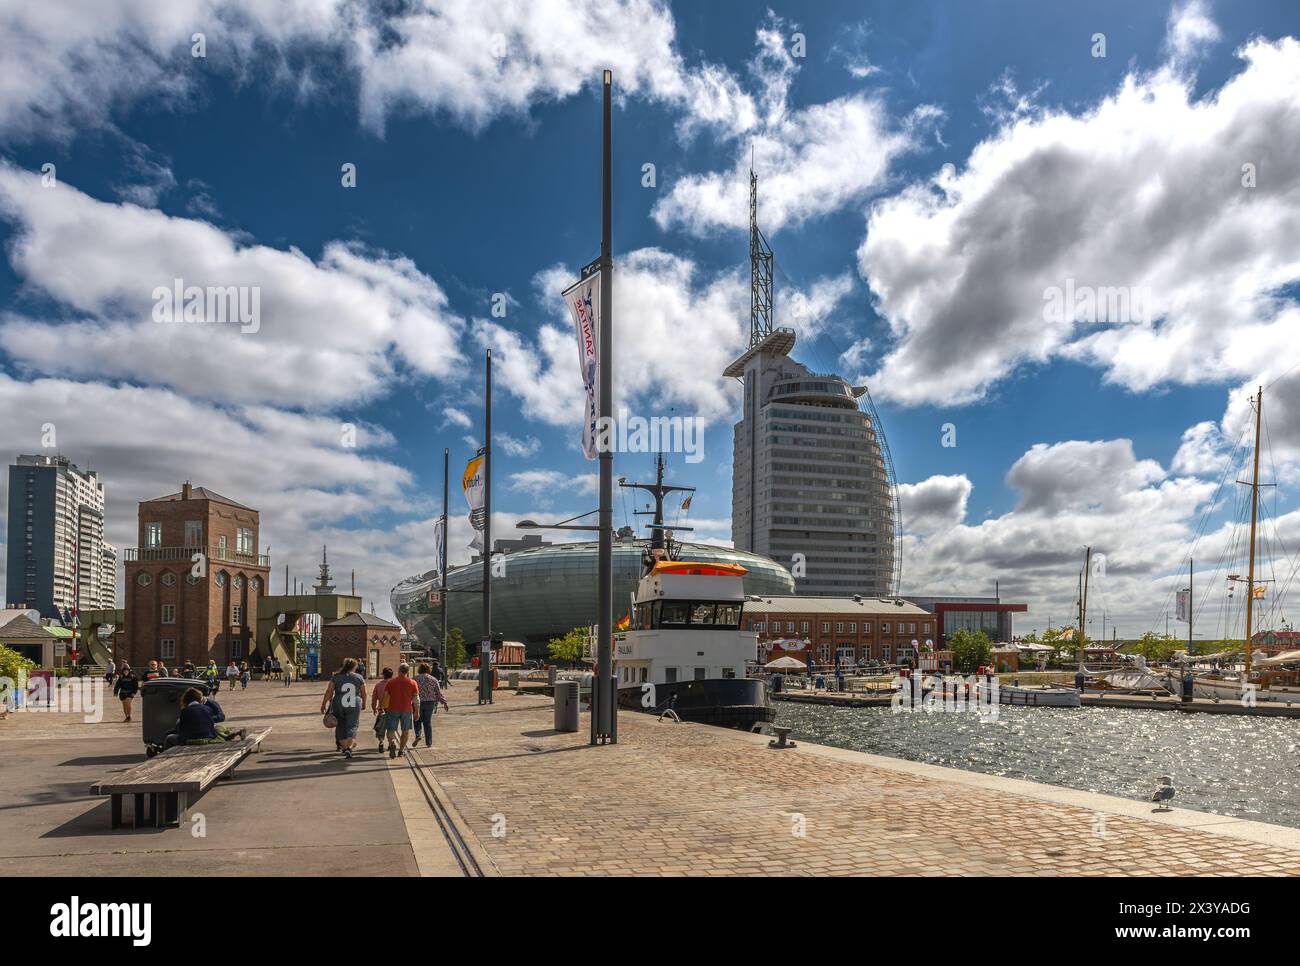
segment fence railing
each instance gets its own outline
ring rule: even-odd
[[[128,562],[155,561],[190,561],[196,553],[204,553],[209,561],[215,561],[241,564],[246,566],[269,567],[269,555],[250,552],[244,552],[221,547],[184,546],[180,547],[151,547],[125,548],[124,560]]]

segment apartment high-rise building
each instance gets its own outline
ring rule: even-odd
[[[64,456],[20,455],[9,470],[6,602],[38,610],[43,618],[62,620],[73,612],[116,606],[116,550],[104,541],[105,488],[94,471],[82,471]],[[105,561],[111,558],[115,563],[107,580]]]
[[[744,381],[744,412],[734,429],[732,535],[735,548],[768,556],[790,569],[800,596],[887,596],[895,593],[895,497],[880,430],[858,402],[866,390],[851,385],[839,375],[815,373],[788,357],[796,342],[793,329],[780,328],[758,333],[755,343],[723,373]]]

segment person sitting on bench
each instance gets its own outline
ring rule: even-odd
[[[245,728],[235,732],[216,726],[225,719],[224,712],[215,700],[206,697],[196,688],[188,688],[180,698],[181,709],[176,730],[165,737],[164,750],[177,745],[196,745],[217,744],[246,737]]]

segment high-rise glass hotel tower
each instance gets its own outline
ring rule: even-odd
[[[788,357],[795,344],[794,330],[776,327],[728,367],[724,374],[744,381],[744,413],[734,429],[732,535],[735,548],[768,556],[790,569],[800,596],[888,596],[895,593],[895,503],[883,439],[870,414],[858,404],[866,389],[852,386],[839,375],[818,374]]]

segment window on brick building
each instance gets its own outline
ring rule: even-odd
[[[141,572],[137,578],[137,582],[141,587],[148,586],[152,583],[152,576],[146,572]]]
[[[174,624],[176,621],[176,609],[174,604],[163,604],[161,608],[162,613],[160,621],[164,624]]]
[[[830,629],[830,625],[829,622],[823,622],[821,625],[821,629],[822,633],[829,633]]]
[[[882,622],[882,633],[889,634],[891,630],[891,626],[890,622]]]
[[[850,622],[848,625],[848,632],[851,634],[857,634],[857,626],[856,622]]]
[[[793,633],[795,626],[794,622],[786,622],[786,629],[787,633]]]
[[[237,551],[242,554],[249,554],[253,553],[254,544],[252,528],[237,528]]]
[[[202,546],[203,541],[202,534],[202,521],[196,520],[186,520],[184,523],[184,539],[186,547],[195,547]]]
[[[923,629],[923,633],[927,634],[927,635],[931,633],[931,625],[927,622],[922,625]]]
[[[165,658],[174,658],[176,653],[176,643],[175,639],[162,639],[160,642],[160,657]]]
[[[163,574],[160,579],[163,586],[171,587],[175,585],[176,581],[176,577],[175,574],[169,572]]]
[[[232,624],[243,626],[243,607],[239,604],[234,604],[232,611]]]
[[[144,532],[145,540],[145,546],[149,548],[154,548],[161,547],[162,543],[162,527],[161,523],[146,523]]]
[[[842,622],[836,622],[835,627],[836,633],[840,634],[844,633],[845,628],[845,624]]]

